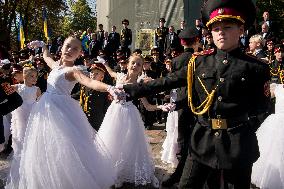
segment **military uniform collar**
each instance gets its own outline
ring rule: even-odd
[[[242,53],[240,52],[242,52],[240,48],[237,48],[233,50],[229,52],[228,52],[218,49],[217,50],[216,57],[218,60],[222,60],[220,61],[231,59],[229,58],[234,57],[240,54]]]
[[[194,49],[190,48],[186,48],[185,47],[184,52],[189,52],[194,53]]]

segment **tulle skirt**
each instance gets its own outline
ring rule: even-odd
[[[116,162],[117,170],[118,171],[117,176],[116,185],[119,186],[126,182],[129,183],[135,183],[135,185],[145,185],[151,182],[155,187],[159,186],[158,181],[154,175],[155,167],[152,159],[150,150],[148,142],[145,135],[144,124],[140,115],[137,109],[132,102],[127,102],[123,104],[113,102],[108,109],[103,122],[98,132],[101,139],[102,139]]]
[[[178,151],[178,145],[177,141],[178,133],[178,112],[176,111],[172,111],[174,112],[169,112],[168,115],[167,119],[166,126],[167,135],[162,146],[161,156],[161,160],[166,163],[170,163],[173,168],[177,166],[178,162],[178,160],[176,156],[176,154]]]
[[[33,104],[31,104],[23,103],[21,106],[12,112],[11,128],[12,140],[12,144],[14,155],[15,156],[16,156],[20,155],[20,151],[21,153],[23,143],[28,120]]]
[[[10,179],[6,188],[33,189],[39,189],[43,188],[54,189],[105,189],[114,184],[115,176],[115,172],[112,160],[106,150],[104,145],[90,125],[85,115],[81,109],[78,102],[74,100],[69,96],[45,93],[37,104],[34,105],[29,118],[20,161],[19,174],[20,176],[18,180],[12,179],[15,169],[11,169]]]
[[[252,183],[258,187],[262,189],[284,189],[284,114],[272,114],[263,122],[261,126],[257,131],[257,135],[259,146],[260,153],[260,157],[257,161],[253,166],[252,173]]]

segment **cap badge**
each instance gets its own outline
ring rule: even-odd
[[[223,8],[219,8],[221,9],[218,9],[218,14],[223,14],[224,13],[224,9]]]

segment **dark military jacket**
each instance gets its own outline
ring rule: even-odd
[[[161,27],[163,28],[158,27],[158,29],[157,27],[155,33],[156,37],[156,41],[157,45],[160,50],[160,52],[164,53],[164,50],[166,50],[166,37],[168,34],[168,28],[166,27]]]
[[[3,81],[2,77],[1,79],[0,77],[0,143],[1,145],[4,141],[5,143],[4,131],[3,120],[3,116],[11,112],[20,106],[22,103],[23,102],[21,96],[12,88],[8,82]]]
[[[121,47],[129,47],[127,46],[131,45],[132,41],[132,33],[131,29],[127,28],[125,28],[121,30],[120,41]]]
[[[282,62],[280,62],[276,60],[275,60],[273,61],[272,61],[270,65],[268,66],[270,66],[271,82],[274,83],[281,84],[281,71],[284,70],[284,64],[283,60]],[[284,75],[283,76],[284,78]]]
[[[155,33],[158,41],[161,40],[165,40],[165,39],[169,32],[169,29],[166,27],[161,27],[163,28],[160,27],[156,28],[156,29]]]
[[[178,152],[179,154],[183,153],[187,154],[189,141],[191,133],[191,128],[195,120],[193,115],[188,106],[187,97],[187,86],[183,87],[177,88],[177,97],[176,101],[180,102],[182,101],[183,103],[176,104],[176,109],[178,112],[178,136],[177,141],[179,145],[180,152]],[[185,48],[183,53],[173,59],[173,72],[181,69],[188,64],[189,61],[194,51],[193,49],[189,48]]]
[[[43,70],[39,70],[38,73],[37,81],[36,86],[38,86],[40,89],[42,93],[46,91],[47,87],[47,83],[48,71],[45,69],[41,69]]]
[[[266,57],[268,60],[268,62],[271,62],[275,59],[273,51],[269,51],[267,50],[265,51]]]
[[[83,110],[87,117],[89,122],[93,128],[97,131],[98,131],[103,120],[108,107],[110,104],[110,102],[108,98],[108,93],[96,91],[87,87],[83,86],[82,88],[81,86],[80,104],[81,104]]]
[[[258,159],[259,153],[255,131],[260,125],[261,121],[258,116],[266,112],[269,98],[268,82],[270,78],[268,65],[260,61],[253,57],[243,54],[239,48],[227,53],[218,49],[214,54],[198,57],[195,61],[195,70],[193,78],[193,85],[192,89],[193,103],[195,107],[199,106],[208,96],[204,88],[210,93],[213,89],[216,89],[213,100],[208,112],[202,115],[199,115],[191,136],[192,159],[214,168],[225,169],[230,169],[236,166],[245,165],[250,165]],[[187,86],[187,67],[186,67],[165,77],[142,84],[132,84],[124,85],[124,89],[132,98],[136,98],[169,89]],[[227,119],[227,129],[219,130],[212,129],[212,120],[217,118]],[[202,82],[201,85],[198,76]]]

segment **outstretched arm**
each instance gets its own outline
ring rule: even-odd
[[[43,56],[44,60],[48,66],[52,69],[53,69],[53,68],[56,64],[56,63],[53,59],[48,49],[43,41],[33,41],[29,43],[28,46],[35,49],[36,48],[37,48],[41,47],[43,52]]]
[[[53,69],[53,68],[56,64],[56,63],[53,59],[48,49],[44,43],[44,46],[42,48],[43,52],[43,56],[44,60],[48,66],[52,69]]]
[[[105,62],[107,61],[99,56],[98,57],[97,56],[98,62],[102,63],[104,65],[110,76],[116,80],[117,76],[117,73],[110,68],[108,64],[108,62]]]
[[[117,73],[110,68],[108,64],[109,63],[105,63],[104,65],[106,69],[110,75],[110,76],[116,80],[117,78]]]
[[[176,88],[183,87],[187,85],[187,66],[176,72],[171,73],[165,77],[159,78],[145,83],[129,84],[124,85],[119,87],[124,89],[125,92],[130,95],[128,99],[133,99],[151,95],[152,94],[156,94],[163,91]]]
[[[102,92],[106,92],[109,87],[110,86],[102,82],[95,80],[91,79],[85,75],[79,70],[74,70],[71,72],[66,74],[69,74],[66,77],[71,80],[75,80],[79,82],[81,84],[88,87],[89,88]]]

